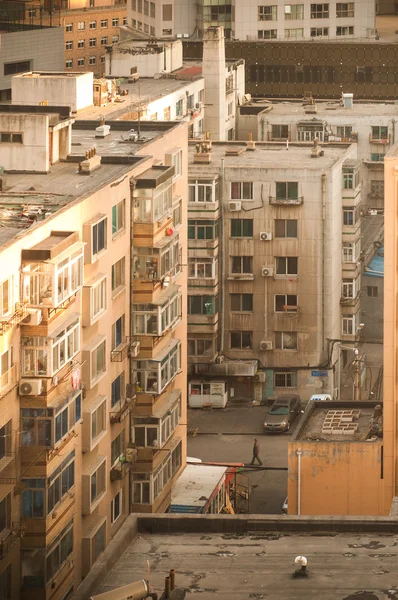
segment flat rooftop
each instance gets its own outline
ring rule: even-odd
[[[292,100],[276,100],[258,99],[242,105],[247,109],[251,107],[258,109],[261,107],[270,109],[266,112],[267,118],[274,119],[279,116],[288,117],[293,121],[324,121],[334,117],[332,116],[349,118],[353,116],[366,118],[382,116],[398,115],[398,104],[392,103],[382,103],[360,102],[356,100],[354,95],[353,108],[344,108],[338,99],[335,100],[325,101],[315,99],[317,108],[317,113],[306,113],[302,104],[301,99],[296,101]],[[350,93],[349,86],[341,92]]]
[[[347,151],[349,144],[329,145],[321,145],[325,155],[311,158],[312,143],[289,143],[289,149],[286,151],[286,143],[282,142],[266,143],[256,142],[256,147],[254,151],[246,151],[246,142],[212,142],[211,163],[194,163],[194,157],[197,143],[193,142],[189,144],[189,176],[214,176],[219,174],[222,158],[226,167],[275,169],[280,168],[319,170],[331,168],[336,162],[342,159]],[[242,149],[242,153],[234,155],[226,154],[226,151],[238,151]]]
[[[374,421],[375,403],[363,402],[335,402],[310,402],[307,406],[305,413],[299,426],[292,438],[292,442],[300,441],[329,442],[350,442],[381,441],[381,439],[371,434],[372,426]]]
[[[176,569],[176,587],[186,590],[186,599],[196,595],[202,600],[258,599],[304,600],[380,600],[384,598],[398,599],[396,568],[398,556],[398,540],[396,524],[390,531],[382,529],[394,520],[387,518],[366,518],[349,519],[337,517],[316,518],[277,516],[262,519],[252,515],[229,516],[225,515],[153,515],[146,517],[138,515],[137,536],[130,541],[125,537],[137,516],[131,515],[105,552],[75,594],[73,600],[85,600],[93,595],[110,590],[147,577],[147,560],[150,568],[150,584],[160,596],[164,588],[164,581],[170,569]],[[305,555],[308,560],[309,579],[293,579],[294,560],[297,555]],[[162,521],[167,522],[169,531],[157,532]],[[373,520],[374,531],[366,531],[367,520]],[[124,535],[124,547],[120,542]],[[378,530],[379,520],[383,526]]]

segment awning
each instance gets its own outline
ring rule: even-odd
[[[251,360],[245,361],[238,360],[234,361],[225,361],[220,364],[214,364],[210,365],[210,373],[215,375],[222,376],[253,376],[257,373],[258,361],[256,360]]]
[[[162,305],[166,302],[177,293],[180,288],[180,286],[179,285],[171,284],[160,294],[156,300],[151,302],[152,305],[158,306]]]
[[[70,246],[65,250],[52,259],[45,261],[51,264],[58,264],[67,258],[74,254],[83,249],[86,244],[83,242],[76,242]]]
[[[107,274],[103,273],[98,273],[98,274],[89,280],[88,282],[84,283],[83,287],[91,287],[93,286],[101,280],[105,278]]]
[[[176,339],[174,339],[155,357],[148,359],[148,361],[155,362],[162,362],[165,357],[175,348],[180,344],[180,340]]]
[[[181,391],[182,390],[178,389],[169,394],[169,395],[159,408],[155,409],[152,413],[152,416],[159,419],[163,418],[170,409],[176,404],[178,400],[181,395]]]
[[[70,315],[52,332],[48,334],[48,337],[53,339],[57,337],[61,331],[62,331],[70,325],[79,318],[80,318],[80,313],[75,312]]]

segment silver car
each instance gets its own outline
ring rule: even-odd
[[[276,397],[277,398],[266,415],[264,423],[264,428],[265,432],[285,432],[289,430],[293,422],[300,413],[301,411],[301,401],[299,395],[291,394],[287,394]]]

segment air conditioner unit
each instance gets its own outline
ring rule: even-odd
[[[262,267],[262,276],[266,277],[269,276],[273,276],[274,272],[274,269],[271,267]]]
[[[42,390],[42,379],[26,379],[20,381],[19,390],[19,395],[30,395],[34,396],[36,395],[40,395]]]
[[[260,371],[255,375],[254,380],[255,382],[259,382],[264,383],[266,380],[266,373],[262,371]]]
[[[272,233],[270,232],[261,232],[260,235],[260,240],[263,241],[271,241],[272,239]]]
[[[260,344],[260,350],[264,351],[268,351],[273,349],[273,345],[272,341],[261,341]]]
[[[42,319],[42,312],[40,309],[36,309],[32,308],[27,310],[29,317],[26,323],[33,326],[38,325],[41,323]]]
[[[137,357],[140,351],[140,342],[138,341],[133,341],[130,346],[130,357],[135,358]]]
[[[228,203],[228,207],[231,212],[236,211],[240,211],[241,209],[241,202],[239,201],[232,201]]]

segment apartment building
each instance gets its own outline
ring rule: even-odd
[[[338,346],[330,345],[328,340],[343,340],[350,344],[358,339],[360,322],[361,254],[361,186],[355,145],[328,144],[321,148],[303,144],[234,143],[208,142],[189,146],[188,267],[188,360],[191,377],[227,377],[236,397],[263,400],[282,392],[297,391],[305,399],[321,389],[333,394],[335,385],[332,366],[338,358]]]
[[[0,195],[1,217],[1,250],[0,410],[0,592],[2,599],[35,598],[62,600],[70,596],[104,550],[131,511],[150,512],[167,510],[172,486],[186,462],[186,270],[186,245],[187,127],[186,123],[142,124],[140,139],[128,138],[132,122],[110,122],[99,127],[97,122],[75,121],[63,107],[14,105],[0,109],[0,162],[5,168]]]
[[[338,2],[316,3],[305,1],[300,3],[288,4],[283,0],[274,0],[265,3],[261,0],[249,5],[241,1],[233,3],[229,0],[208,3],[202,0],[198,3],[185,0],[178,0],[158,7],[156,3],[143,0],[134,0],[128,7],[128,25],[146,33],[159,37],[168,36],[190,37],[195,34],[200,37],[206,28],[212,26],[224,26],[226,37],[241,40],[290,40],[375,38],[375,0],[364,0],[352,2]]]
[[[127,24],[126,0],[63,0],[59,2],[41,2],[37,0],[32,0],[17,4],[18,6],[14,11],[10,11],[7,16],[10,23],[19,27],[55,27],[63,29],[63,40],[59,40],[58,52],[64,53],[62,65],[58,65],[55,70],[80,71],[92,71],[99,74],[104,73],[106,47],[120,40],[120,27]],[[45,65],[37,64],[32,64],[21,69],[27,71],[33,69],[45,69]]]
[[[363,162],[360,175],[362,184],[363,204],[378,209],[383,209],[384,197],[384,157],[396,142],[397,130],[398,107],[393,103],[380,103],[356,102],[352,94],[343,93],[341,100],[319,101],[309,98],[302,102],[289,101],[285,102],[275,101],[271,102],[253,101],[245,104],[239,108],[237,139],[247,139],[252,134],[254,140],[308,142],[317,138],[322,146],[323,142],[341,143],[356,143],[358,158]]]

